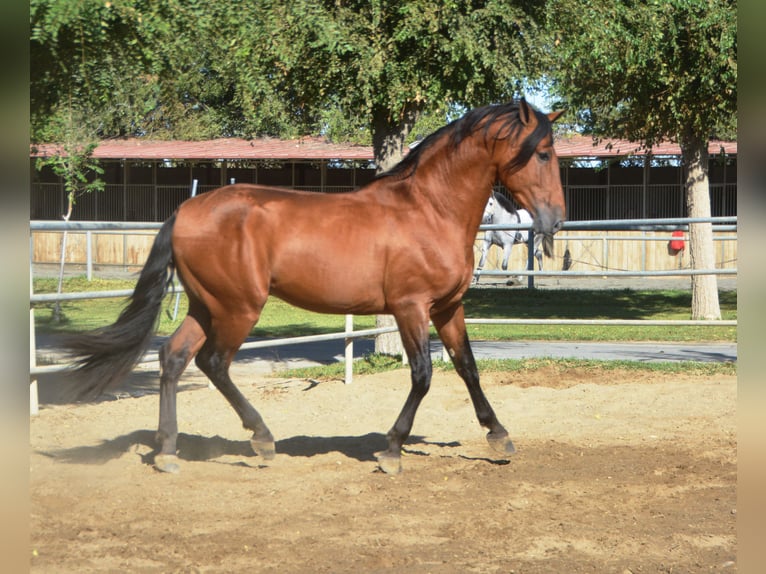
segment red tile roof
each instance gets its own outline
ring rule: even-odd
[[[295,140],[264,139],[248,140],[232,138],[203,141],[167,141],[133,138],[106,140],[100,142],[93,155],[97,158],[108,159],[284,159],[354,159],[365,160],[372,159],[372,148],[368,146],[328,143],[322,138],[303,138]],[[55,144],[37,145],[39,155],[55,153]]]
[[[648,151],[641,148],[640,144],[626,140],[613,139],[600,141],[597,145],[590,136],[575,135],[568,137],[560,137],[555,142],[555,148],[559,157],[567,158],[584,157],[610,157],[630,155],[645,155]],[[737,155],[737,142],[727,142],[711,140],[708,146],[708,150],[711,155],[718,155],[722,150],[728,155]],[[677,156],[682,154],[679,144],[668,142],[664,142],[652,148],[651,153],[656,156]]]
[[[212,160],[225,159],[232,160],[241,159],[372,160],[373,151],[371,146],[330,143],[319,137],[307,137],[294,140],[283,140],[266,138],[253,140],[232,138],[203,141],[166,141],[135,138],[103,140],[94,151],[93,157],[103,159],[169,159]],[[594,146],[592,137],[578,135],[556,139],[555,148],[560,158],[589,157],[612,157],[634,153],[642,155],[646,150],[639,150],[639,145],[623,140],[605,140]],[[710,154],[719,154],[722,149],[728,154],[737,155],[737,143],[711,141],[709,147]],[[654,155],[681,155],[678,144],[664,143],[652,149]],[[57,148],[56,144],[41,144],[31,147],[30,156],[43,156],[55,153]]]

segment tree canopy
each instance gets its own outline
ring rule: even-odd
[[[214,3],[191,0],[83,0],[31,0],[31,107],[33,140],[50,139],[55,135],[56,114],[69,113],[73,107],[84,111],[98,137],[133,135],[187,139],[270,136],[285,137],[314,132],[341,139],[370,138],[375,130],[399,130],[422,112],[443,113],[452,105],[471,106],[512,98],[525,78],[534,77],[544,54],[537,24],[543,13],[536,2],[523,0],[454,1],[408,0],[394,2],[383,0],[296,0],[292,2],[232,0]]]
[[[648,147],[662,140],[685,141],[691,139],[730,138],[736,134],[737,86],[737,12],[735,0],[654,0],[650,2],[602,0],[549,0],[547,7],[548,27],[553,39],[551,49],[555,56],[552,60],[553,91],[562,99],[562,103],[577,114],[579,124],[596,136],[620,137],[643,143]]]

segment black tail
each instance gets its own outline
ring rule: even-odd
[[[120,383],[131,371],[149,345],[156,328],[162,302],[173,277],[174,269],[172,254],[172,231],[176,217],[175,212],[163,225],[155,239],[148,258],[127,305],[114,324],[85,333],[69,336],[63,344],[71,354],[77,358],[75,362],[76,368],[72,374],[72,394],[75,399],[94,399],[110,388]]]
[[[572,258],[568,245],[567,243],[563,259],[562,271],[566,271],[570,269],[572,265]]]

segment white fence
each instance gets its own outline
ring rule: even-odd
[[[72,368],[72,364],[37,365],[35,337],[34,303],[103,298],[128,297],[133,290],[104,291],[58,294],[34,294],[30,275],[30,409],[33,414],[37,412],[37,389],[35,375],[65,371]],[[574,222],[565,222],[562,233],[568,230],[671,230],[687,229],[689,224],[709,222],[722,231],[736,231],[736,217],[714,218],[681,218],[657,220],[613,220]],[[351,384],[353,376],[353,341],[396,331],[396,327],[387,327],[354,331],[353,326],[353,316],[347,314],[344,332],[248,342],[242,345],[241,350],[264,348],[286,345],[335,340],[344,340],[345,382]],[[506,271],[486,270],[481,272],[482,276],[499,276],[506,277],[524,275],[529,276],[529,286],[533,286],[534,277],[609,277],[719,275],[737,275],[737,269],[684,269],[653,271],[534,271],[531,254],[527,270],[510,270]],[[702,321],[698,320],[653,320],[523,319],[496,319],[466,318],[466,324],[543,325],[614,325],[679,326],[683,325],[706,326],[737,326],[737,320]],[[160,223],[31,221],[30,231],[118,231],[155,230],[161,227]],[[491,229],[529,229],[529,224],[513,224],[509,225],[481,225],[480,231]],[[144,355],[140,363],[158,362],[158,353],[151,352]]]

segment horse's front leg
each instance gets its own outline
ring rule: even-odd
[[[503,251],[503,258],[501,266],[504,271],[507,271],[512,250],[514,244],[511,240],[504,242]],[[515,283],[522,283],[522,276],[516,276],[513,278],[509,278],[507,281],[507,285],[512,285]]]
[[[410,363],[411,377],[411,388],[405,404],[391,429],[387,433],[388,449],[375,453],[380,469],[389,474],[396,474],[401,472],[401,452],[402,446],[409,436],[412,428],[416,412],[422,400],[429,390],[432,374],[432,367],[430,352],[427,313],[419,309],[415,312],[396,317],[400,332],[404,349],[407,354]]]
[[[535,234],[533,242],[534,248],[534,257],[537,259],[539,270],[543,271],[543,252],[542,245],[544,237],[542,234]]]
[[[464,310],[461,302],[455,306],[438,314],[432,316],[433,323],[459,375],[467,386],[479,423],[489,430],[486,438],[494,450],[506,455],[515,452],[515,448],[506,429],[498,420],[481,387],[478,371],[465,328]]]
[[[503,247],[503,257],[501,267],[503,271],[507,271],[513,245],[512,239],[508,238],[504,238]]]
[[[489,232],[485,232],[485,235],[481,252],[480,260],[474,274],[473,282],[478,283],[480,277],[480,273],[482,270],[486,260],[488,253],[488,251],[491,246],[491,241],[489,238]]]

